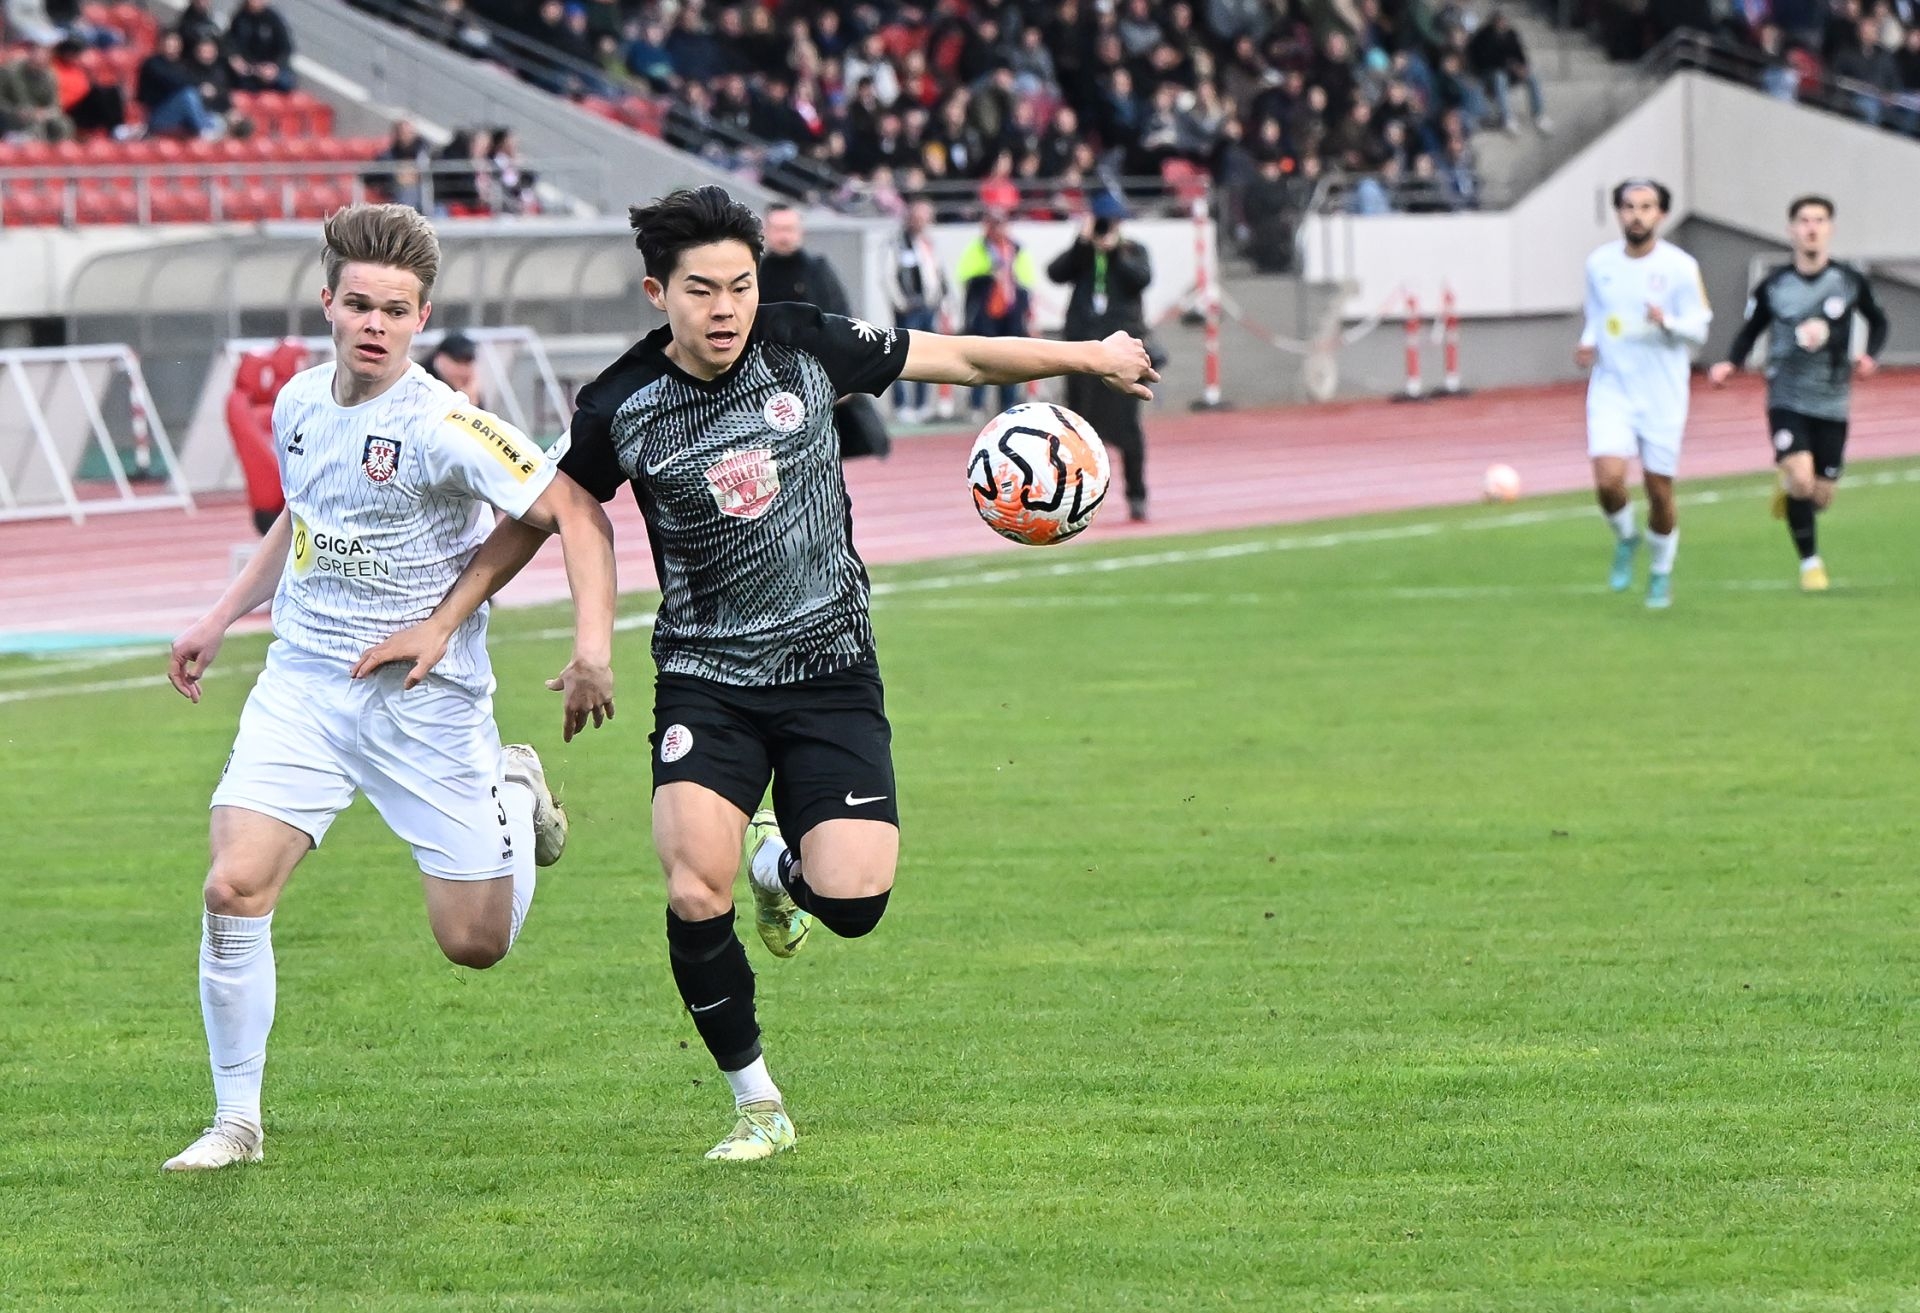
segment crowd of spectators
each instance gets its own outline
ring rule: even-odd
[[[1596,15],[1600,35],[1615,58],[1637,58],[1676,31],[1690,30],[1717,38],[1755,65],[1754,80],[1761,90],[1779,99],[1814,102],[1911,135],[1920,135],[1920,4],[1912,0],[1743,0],[1724,6],[1708,0],[1661,0],[1650,4],[1609,4]]]
[[[455,131],[444,145],[436,148],[423,137],[411,120],[401,119],[392,126],[388,145],[376,158],[377,168],[368,170],[363,179],[372,197],[405,204],[435,217],[467,217],[500,214],[519,215],[539,212],[536,175],[523,166],[515,133],[507,127],[466,128]]]
[[[0,137],[59,141],[90,133],[108,133],[123,139],[146,135],[212,138],[251,131],[251,124],[233,112],[233,92],[292,90],[292,34],[283,17],[265,0],[244,0],[224,25],[213,16],[207,0],[190,0],[173,27],[160,32],[152,50],[139,61],[128,84],[110,75],[88,52],[117,46],[122,38],[115,30],[87,24],[76,7],[12,2],[7,6],[0,36],[19,43],[22,51],[10,61],[0,61]],[[142,112],[129,115],[129,93]]]
[[[500,57],[506,44],[555,52],[567,62],[554,72],[524,74],[572,94],[604,94],[639,85],[672,100],[668,137],[690,147],[738,139],[771,143],[778,159],[857,180],[853,191],[882,210],[901,211],[906,196],[992,179],[1073,186],[1126,176],[1208,172],[1243,197],[1259,183],[1295,182],[1334,173],[1374,182],[1355,189],[1356,205],[1471,209],[1479,196],[1472,135],[1485,125],[1517,130],[1510,92],[1526,90],[1534,128],[1551,130],[1518,35],[1502,17],[1485,21],[1453,0],[674,0],[418,0],[433,5],[439,38],[475,57]],[[1249,208],[1237,225],[1248,236],[1257,219]]]

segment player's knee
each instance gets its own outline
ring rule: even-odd
[[[850,897],[825,897],[816,894],[810,901],[810,910],[819,922],[835,935],[844,938],[859,938],[871,933],[882,919],[890,898],[890,885],[874,893]]]
[[[271,881],[266,877],[239,864],[217,859],[210,869],[203,888],[204,905],[207,911],[217,915],[251,917],[264,915],[272,910]]]
[[[687,921],[701,921],[724,915],[733,905],[732,890],[736,872],[730,868],[723,876],[691,864],[674,864],[667,871],[667,888],[669,905],[676,915]]]
[[[496,964],[506,956],[510,945],[510,934],[504,931],[498,932],[480,927],[469,927],[462,930],[437,933],[436,938],[445,957],[454,964],[477,970],[484,970]]]
[[[1811,498],[1817,510],[1825,510],[1831,505],[1834,497],[1834,488],[1829,484],[1816,483],[1813,487],[1811,493]]]
[[[1798,499],[1817,499],[1818,493],[1813,476],[1809,473],[1804,473],[1797,470],[1787,470],[1785,485],[1787,493],[1790,497]]]

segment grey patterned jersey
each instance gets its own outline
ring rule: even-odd
[[[670,329],[652,332],[583,390],[558,466],[604,502],[627,482],[646,521],[662,597],[652,648],[658,669],[740,686],[783,684],[835,672],[873,654],[868,578],[851,540],[850,502],[841,472],[833,414],[835,399],[852,392],[881,393],[895,381],[906,360],[907,334],[797,304],[762,304],[741,357],[727,373],[709,382],[695,378],[666,358]]]
[[[1850,265],[1831,260],[1817,274],[1803,275],[1791,263],[1771,269],[1755,289],[1747,307],[1747,316],[1727,357],[1736,367],[1743,366],[1761,332],[1771,327],[1767,352],[1768,406],[1818,418],[1844,420],[1848,416],[1852,364],[1849,354],[1854,313],[1859,313],[1868,323],[1867,355],[1877,357],[1884,346],[1889,327],[1865,276]]]

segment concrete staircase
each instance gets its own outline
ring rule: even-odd
[[[1521,87],[1509,92],[1519,131],[1512,137],[1495,128],[1485,129],[1473,138],[1483,182],[1486,208],[1505,208],[1599,135],[1651,89],[1651,85],[1637,74],[1633,65],[1610,62],[1583,32],[1559,29],[1516,7],[1505,12],[1520,35],[1533,68],[1540,81],[1547,112],[1556,129],[1551,137],[1535,132],[1526,115],[1527,96]]]

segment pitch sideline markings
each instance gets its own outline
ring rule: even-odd
[[[875,597],[1012,582],[1040,578],[1055,578],[1297,550],[1314,550],[1357,544],[1434,536],[1454,529],[1479,530],[1529,526],[1593,516],[1590,506],[1571,506],[1492,515],[1455,522],[1430,521],[1379,529],[1329,532],[1223,544],[1202,548],[1176,549],[1031,566],[1014,566],[874,584],[872,592]],[[75,685],[41,687],[0,692],[0,704],[68,695],[78,695],[168,684],[165,674]],[[1920,482],[1920,465],[1897,471],[1883,471],[1853,480],[1852,487],[1883,487]],[[573,637],[572,627],[558,627],[493,638],[495,642],[552,641]],[[1713,505],[1740,495],[1709,489],[1677,497],[1680,505]],[[613,629],[622,632],[651,627],[658,615],[651,611],[618,618]],[[1771,487],[1753,494],[1771,496]],[[253,666],[244,673],[257,673],[260,667]]]

